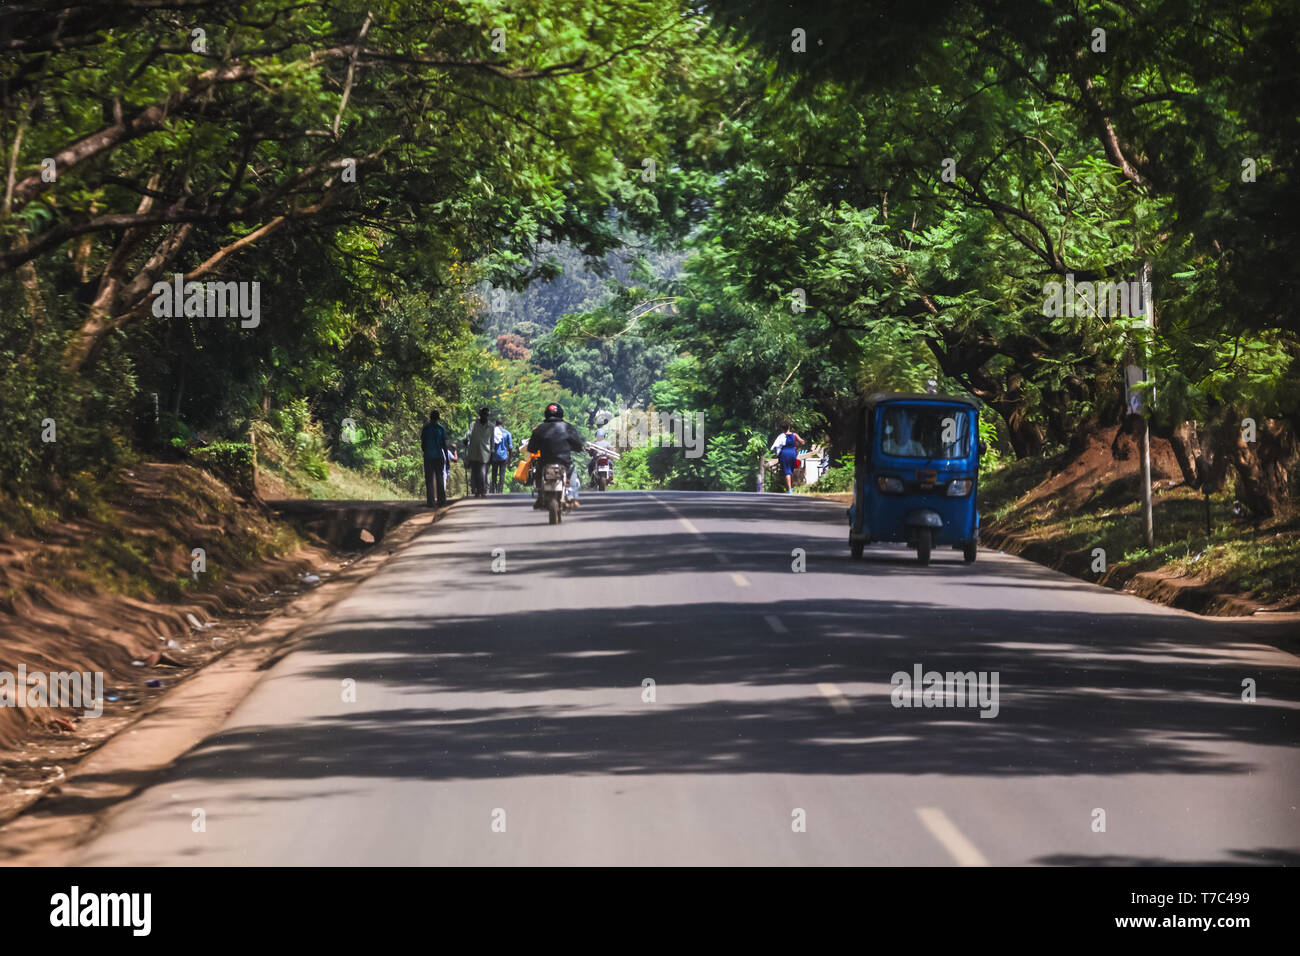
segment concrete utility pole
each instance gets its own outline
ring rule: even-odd
[[[1147,369],[1130,366],[1125,373],[1132,378],[1128,383],[1130,408],[1139,415],[1138,430],[1140,457],[1140,481],[1142,502],[1143,543],[1148,550],[1154,548],[1153,511],[1151,479],[1150,432],[1146,404],[1152,399],[1153,391],[1149,388],[1134,391],[1132,385],[1149,381]],[[1139,287],[1141,291],[1142,314],[1145,318],[1144,329],[1154,330],[1154,307],[1152,299],[1150,261],[1145,261],[1139,272]]]
[[[1150,549],[1154,548],[1153,515],[1150,450],[1150,434],[1149,424],[1145,415],[1140,417],[1140,469],[1141,473],[1143,537],[1146,548]]]
[[[1139,448],[1140,480],[1140,491],[1142,503],[1141,517],[1143,525],[1143,542],[1150,549],[1153,545],[1153,530],[1150,461],[1150,443],[1149,428],[1146,415],[1146,397],[1150,393],[1139,387],[1148,380],[1146,370],[1134,364],[1126,364],[1125,369],[1125,381],[1128,412],[1137,418],[1137,437]]]
[[[1142,463],[1144,541],[1148,549],[1154,549],[1153,514],[1151,479],[1150,440],[1149,417],[1144,414],[1142,424]],[[1149,260],[1143,263],[1141,278],[1141,287],[1147,328],[1150,336],[1154,337],[1155,313],[1153,297],[1151,264]],[[1147,396],[1154,404],[1154,389],[1147,389]],[[1144,369],[1144,379],[1150,378]]]

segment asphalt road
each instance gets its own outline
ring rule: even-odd
[[[1299,659],[1261,643],[1267,625],[1195,618],[985,550],[973,567],[945,549],[924,569],[900,548],[872,548],[863,562],[848,556],[843,505],[783,496],[586,492],[582,510],[555,528],[522,497],[463,502],[330,611],[304,645],[274,666],[221,730],[181,760],[169,777],[113,811],[79,860],[86,864],[830,864],[925,865],[1300,863]],[[998,674],[998,709],[893,707],[890,676],[921,670]],[[1256,680],[1258,701],[1240,700],[1245,678]],[[794,549],[805,549],[806,571],[792,571]],[[355,702],[344,701],[344,681],[355,681]]]

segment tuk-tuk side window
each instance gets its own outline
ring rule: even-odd
[[[882,453],[891,456],[934,459],[956,459],[968,457],[970,453],[971,412],[959,409],[893,405],[883,409],[881,416],[880,445]]]

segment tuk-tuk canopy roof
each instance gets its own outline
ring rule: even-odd
[[[941,394],[921,393],[879,392],[873,394],[866,399],[865,405],[867,409],[872,409],[878,404],[890,402],[900,402],[904,403],[919,402],[930,402],[965,405],[973,409],[978,409],[978,404],[976,400],[967,397]]]

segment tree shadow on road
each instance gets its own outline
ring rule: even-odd
[[[1227,744],[1293,745],[1286,702],[1299,696],[1294,669],[1245,673],[1220,642],[1191,640],[1180,618],[1180,634],[1152,635],[1149,616],[1110,614],[1100,629],[1095,615],[959,612],[944,606],[871,600],[822,601],[785,618],[789,633],[773,633],[764,620],[765,604],[744,612],[727,603],[632,607],[598,617],[585,610],[547,610],[548,638],[539,642],[529,613],[423,619],[342,614],[308,642],[320,665],[273,680],[320,681],[322,700],[337,699],[341,680],[356,680],[359,700],[303,722],[236,728],[212,738],[184,759],[177,772],[192,778],[378,777],[435,780],[550,774],[742,773],[1016,775],[1249,773],[1252,764],[1223,754]],[[889,695],[891,674],[923,670],[999,672],[1000,712],[989,720],[974,709],[894,708]],[[853,711],[837,713],[817,690],[819,683],[844,687]],[[1240,678],[1254,676],[1268,692],[1252,705],[1240,701]],[[656,681],[657,702],[642,703],[642,679]],[[409,695],[411,707],[391,707],[392,695]],[[389,707],[368,707],[381,690]],[[699,703],[698,685],[713,685]]]

